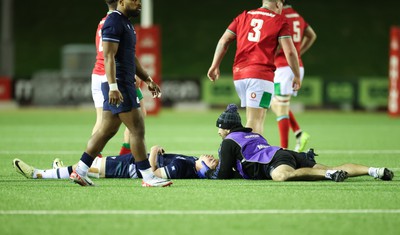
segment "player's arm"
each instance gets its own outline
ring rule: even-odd
[[[210,179],[231,179],[235,177],[234,170],[233,170],[236,166],[236,160],[235,149],[238,148],[238,144],[232,140],[228,139],[224,139],[221,145],[219,156],[219,163],[216,168],[217,169],[207,171],[206,173],[206,177]]]
[[[116,79],[116,69],[115,56],[118,50],[119,43],[106,41],[103,41],[102,44],[103,48],[104,62],[105,70],[108,83],[110,87],[109,96],[109,103],[113,105],[117,105],[123,102],[123,98],[121,94],[118,89]]]
[[[316,33],[315,32],[311,27],[312,26],[308,26],[304,31],[304,33],[302,41],[300,48],[300,55],[303,55],[314,43],[317,37]]]
[[[226,30],[218,42],[214,55],[212,63],[208,71],[207,75],[211,81],[214,81],[218,79],[220,74],[219,67],[222,61],[222,60],[226,53],[228,49],[230,44],[236,39],[236,35],[232,32],[230,30]]]
[[[136,70],[136,74],[141,80],[145,81],[150,77],[149,75],[142,66],[138,58],[137,57],[136,55],[135,58]]]
[[[281,37],[283,38],[279,38],[279,44],[283,50],[287,61],[294,75],[293,84],[293,89],[297,91],[298,90],[299,90],[301,86],[300,75],[299,63],[298,58],[298,54],[291,37]]]
[[[158,84],[155,83],[151,77],[145,70],[140,63],[136,55],[135,57],[136,71],[136,75],[143,81],[147,84],[149,90],[152,94],[153,98],[160,98],[161,96],[161,90]]]
[[[158,157],[162,157],[162,154],[165,152],[163,148],[157,145],[156,145],[152,147],[149,154],[149,162],[152,170],[155,176],[162,178],[164,178],[163,175],[166,175],[165,173],[163,174],[163,170],[164,172],[166,171],[162,168],[158,168],[157,163],[157,159]]]

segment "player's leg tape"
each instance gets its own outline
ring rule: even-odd
[[[273,104],[273,109],[275,113],[278,117],[284,116],[288,116],[289,112],[290,100],[290,96],[277,96],[277,95],[273,97],[272,106]]]

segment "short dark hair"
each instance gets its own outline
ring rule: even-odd
[[[115,3],[119,1],[117,0],[105,0],[105,3],[109,5]]]

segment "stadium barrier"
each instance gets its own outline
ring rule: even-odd
[[[310,109],[334,109],[351,110],[355,109],[359,110],[363,109],[372,111],[377,110],[387,110],[388,98],[388,88],[387,79],[383,77],[361,77],[356,80],[352,79],[347,81],[332,80],[333,78],[325,79],[317,76],[313,77],[305,77],[302,86],[297,97],[293,97],[291,103],[294,105],[300,105]],[[31,80],[23,79],[16,79],[13,93],[15,101],[21,106],[27,105],[46,106],[80,105],[92,103],[90,77],[64,79],[59,71],[40,71],[33,76]],[[229,103],[241,104],[230,76],[222,76],[215,84],[211,82],[205,77],[201,78],[191,77],[165,77],[161,83],[162,95],[161,100],[162,106],[171,107],[180,103],[197,103],[202,102],[211,107],[220,106],[224,106]],[[146,88],[142,90],[145,98],[152,100],[151,95]],[[146,108],[150,109],[154,103],[145,101]]]

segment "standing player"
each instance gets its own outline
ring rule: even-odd
[[[241,101],[241,106],[246,107],[247,127],[251,127],[257,133],[263,134],[266,111],[270,106],[271,100],[274,93],[274,83],[273,83],[275,67],[274,62],[274,58],[278,45],[282,48],[289,64],[295,75],[292,84],[294,90],[298,90],[301,87],[299,65],[297,52],[292,40],[290,29],[285,17],[280,15],[283,5],[283,0],[262,0],[263,5],[260,8],[244,12],[235,18],[218,42],[211,66],[208,71],[208,76],[211,81],[218,80],[220,73],[219,66],[231,43],[236,40],[237,48],[233,66],[233,77],[235,87]]]
[[[85,151],[80,159],[76,168],[70,176],[71,180],[83,186],[95,186],[88,176],[88,170],[96,156],[104,147],[107,143],[117,132],[122,122],[130,130],[130,147],[138,169],[143,177],[142,186],[147,187],[162,187],[171,185],[173,182],[154,176],[146,153],[144,120],[139,108],[140,106],[135,87],[135,82],[134,78],[135,74],[147,84],[148,88],[152,93],[154,97],[161,97],[161,92],[159,86],[155,83],[141,65],[135,55],[136,33],[130,20],[130,18],[139,16],[141,11],[141,0],[118,0],[117,10],[108,15],[102,29],[102,41],[104,60],[104,67],[106,72],[107,82],[101,83],[104,99],[102,120],[99,128],[89,140]]]
[[[296,137],[296,144],[294,151],[302,152],[304,149],[310,137],[308,133],[302,131],[290,109],[290,100],[291,96],[296,96],[297,92],[293,90],[291,85],[294,75],[286,59],[283,51],[279,50],[275,57],[275,66],[277,67],[274,80],[275,86],[275,94],[272,100],[271,108],[277,116],[278,125],[280,137],[280,146],[285,149],[288,148],[289,136],[289,126],[291,127]],[[316,34],[309,24],[305,21],[301,15],[294,10],[287,0],[286,0],[281,14],[286,17],[292,30],[292,38],[299,56],[300,72],[301,83],[304,76],[304,69],[301,57],[313,44],[317,38]]]
[[[96,61],[92,72],[91,81],[92,96],[94,103],[96,111],[96,121],[94,126],[92,130],[92,136],[99,128],[101,123],[102,117],[104,97],[101,90],[101,83],[107,81],[104,68],[104,60],[102,43],[101,34],[101,30],[108,15],[117,8],[118,0],[104,0],[108,7],[108,11],[106,16],[102,18],[98,25],[95,36],[96,53]],[[124,141],[121,147],[120,155],[130,152],[129,139],[129,130],[125,127],[124,137]],[[140,101],[140,105],[143,115],[147,114],[144,105],[143,100],[143,96],[140,89],[139,83],[138,81],[136,86],[138,97]]]

